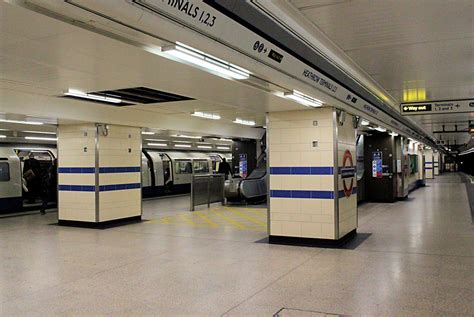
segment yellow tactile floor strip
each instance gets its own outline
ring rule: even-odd
[[[209,209],[192,212],[180,212],[175,215],[152,219],[146,223],[151,224],[180,225],[190,227],[215,229],[229,227],[239,230],[248,231],[266,232],[267,228],[267,210],[264,208],[248,208],[226,207],[215,207]]]

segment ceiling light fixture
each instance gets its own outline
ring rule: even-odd
[[[8,136],[4,135],[0,135],[0,138],[6,138]]]
[[[144,135],[155,135],[155,132],[147,131],[142,131],[141,134]]]
[[[183,143],[188,144],[192,142],[190,141],[185,141],[179,140],[175,140],[171,142],[178,143]]]
[[[217,149],[226,150],[230,150],[230,148],[229,147],[221,146],[217,146]]]
[[[202,137],[203,136],[199,136],[183,135],[178,134],[174,135],[171,135],[172,137],[183,138],[197,139],[201,139]]]
[[[49,141],[57,141],[57,138],[40,137],[32,137],[26,136],[25,139],[28,140],[32,140]]]
[[[361,124],[363,126],[369,126],[370,124],[370,122],[366,120],[362,119]]]
[[[375,128],[374,129],[380,132],[386,132],[387,130],[387,129],[380,126],[379,126]]]
[[[210,55],[181,43],[177,42],[176,45],[172,45],[167,47],[162,48],[162,53],[173,57],[181,61],[187,62],[222,76],[240,80],[248,79],[251,73],[247,70]]]
[[[164,143],[149,143],[146,145],[151,146],[165,147],[168,145]]]
[[[167,140],[161,139],[144,139],[147,141],[163,142],[167,142]]]
[[[255,121],[251,120],[245,120],[240,118],[236,118],[233,122],[237,124],[245,125],[250,126],[255,126]]]
[[[13,123],[21,124],[34,125],[43,125],[43,122],[33,121],[14,120],[4,119],[0,119],[0,122]]]
[[[211,149],[212,147],[213,146],[205,145],[198,145],[197,147],[201,149]]]
[[[321,107],[324,103],[320,100],[307,95],[295,90],[292,91],[284,94],[285,98],[288,98],[298,102],[306,106],[313,107]]]
[[[63,94],[66,96],[68,96],[91,100],[117,104],[122,102],[122,99],[114,97],[105,96],[88,93],[73,89],[69,89],[68,91]]]
[[[189,148],[192,146],[189,144],[175,144],[174,147],[181,148]]]
[[[391,132],[389,133],[390,135],[395,137],[399,135],[399,134],[395,132]]]
[[[39,131],[32,131],[24,130],[26,131],[21,131],[22,133],[26,133],[41,134],[56,135],[56,132]]]
[[[197,111],[199,112],[194,112],[190,115],[197,117],[208,119],[216,120],[220,120],[221,119],[220,115],[209,113],[201,112]]]

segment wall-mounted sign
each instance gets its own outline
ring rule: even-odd
[[[353,187],[354,183],[355,169],[353,162],[352,155],[350,151],[346,149],[343,156],[342,167],[340,171],[341,176],[343,184],[343,189],[345,197],[349,198],[352,194]]]
[[[380,151],[375,151],[373,152],[372,153],[372,177],[377,178],[382,178],[383,176],[382,157],[382,152]]]
[[[247,162],[247,155],[245,154],[240,154],[239,157],[239,174],[242,178],[246,178],[248,173]]]
[[[405,103],[401,103],[400,107],[402,115],[432,114],[459,113],[465,113],[474,112],[474,99],[463,99],[461,100],[436,101],[426,102]]]
[[[342,82],[320,70],[317,66],[287,47],[281,41],[258,29],[251,23],[247,23],[245,19],[236,17],[217,1],[209,0],[188,0],[184,1],[168,0],[135,0],[130,2],[133,6],[138,6],[161,16],[179,23],[214,40],[218,40],[231,48],[281,72],[315,88],[320,91],[331,96],[365,114],[387,124],[387,128],[403,129],[406,134],[413,137],[419,135],[415,131],[399,122],[389,114],[379,109],[341,83]],[[240,1],[246,5],[250,5],[260,10],[252,1]]]
[[[272,49],[271,49],[269,54],[268,57],[279,63],[282,61],[283,57],[283,55],[277,52]]]

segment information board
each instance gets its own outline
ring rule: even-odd
[[[376,178],[380,178],[383,176],[382,159],[382,152],[380,151],[375,151],[373,152],[372,153],[372,177]]]
[[[240,154],[239,157],[239,174],[242,178],[246,178],[248,174],[247,161],[247,155],[245,154]]]

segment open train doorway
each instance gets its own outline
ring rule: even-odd
[[[25,211],[40,210],[44,202],[46,209],[53,208],[57,205],[57,169],[56,154],[54,149],[30,147],[0,147],[0,188],[0,213],[4,214]]]

